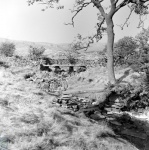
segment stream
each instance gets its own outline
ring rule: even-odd
[[[79,112],[83,112],[86,116],[93,120],[98,122],[102,121],[106,121],[110,128],[112,128],[118,138],[120,138],[126,140],[132,144],[137,148],[140,150],[149,150],[149,121],[148,121],[144,119],[140,119],[136,117],[129,114],[129,112],[120,112],[119,110],[114,112],[113,112],[111,108],[107,106],[108,110],[108,112],[105,108],[103,109],[98,105],[92,105],[90,101],[86,98],[72,96],[72,94],[64,94],[62,97],[57,99],[58,100],[52,103],[57,103],[60,107],[64,107],[72,110],[79,113]],[[90,106],[88,107],[82,107],[86,105]],[[114,109],[117,110],[117,109],[118,108]],[[104,135],[107,136],[109,135]]]

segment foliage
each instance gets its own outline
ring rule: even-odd
[[[126,36],[124,37],[114,44],[114,62],[115,66],[129,65],[134,63],[132,62],[134,59],[132,61],[132,57],[137,55],[136,49],[138,46],[137,42],[136,41],[133,37]],[[103,61],[106,62],[107,62],[107,58],[106,54],[107,50],[107,45],[106,45],[102,52],[98,53],[104,58]]]
[[[135,53],[137,52],[135,51],[138,45],[137,44],[134,38],[132,37],[125,36],[116,43],[115,42],[114,49],[114,58],[115,64],[120,65],[127,64],[127,62],[128,58],[134,54]]]
[[[77,63],[77,59],[75,55],[73,53],[69,52],[67,55],[67,58],[70,64],[76,64]]]
[[[143,15],[148,14],[148,7],[142,2],[140,2],[136,5],[132,5],[133,8],[134,6],[134,12],[137,14],[142,14]]]
[[[14,43],[10,42],[5,42],[1,44],[0,51],[1,54],[7,57],[12,57],[13,56],[16,49]]]
[[[64,54],[61,55],[65,56],[70,64],[76,64],[78,61],[78,53],[74,48],[72,45],[73,44],[71,44],[69,49],[66,50]]]
[[[138,47],[137,51],[128,59],[128,63],[134,71],[141,72],[146,72],[149,66],[149,43],[148,45],[149,37],[149,28],[147,29],[143,29],[136,37],[136,39]]]
[[[141,76],[140,79],[140,84],[135,85],[127,84],[128,85],[124,84],[108,85],[108,87],[109,91],[113,92],[119,95],[119,99],[123,106],[121,109],[123,111],[138,111],[142,110],[146,108],[149,108],[149,74],[147,71],[146,74]]]
[[[30,59],[35,60],[37,60],[42,56],[46,49],[42,46],[40,47],[30,46],[29,49],[29,55]]]

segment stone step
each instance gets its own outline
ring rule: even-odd
[[[98,121],[105,118],[106,117],[98,114],[93,114],[89,116],[91,117],[91,118],[97,121]]]
[[[119,109],[123,107],[118,105],[113,105],[110,107],[115,108],[119,108]]]
[[[121,126],[123,125],[119,122],[115,120],[113,120],[109,121],[109,122],[115,125]]]
[[[62,94],[61,98],[72,98],[72,97],[68,95],[69,96],[63,95]]]
[[[117,102],[119,103],[115,102],[114,104],[119,105],[124,105],[124,103],[122,102]]]
[[[112,108],[112,111],[115,112],[119,112],[120,110],[120,108]]]
[[[121,111],[118,109],[112,109],[108,111],[107,112],[108,115],[116,113],[119,113]]]
[[[112,121],[116,119],[112,117],[108,117],[107,115],[106,119],[109,121]]]

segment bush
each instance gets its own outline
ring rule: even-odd
[[[138,47],[136,53],[137,54],[133,54],[128,61],[129,64],[134,71],[141,72],[146,72],[149,68],[149,42],[148,44],[149,38],[149,28],[147,29],[143,29],[136,37],[136,39]]]
[[[124,37],[114,44],[114,49],[113,53],[114,59],[114,65],[117,66],[121,66],[125,65],[128,66],[128,58],[130,61],[130,56],[132,59],[132,56],[136,54],[136,49],[138,46],[136,41],[137,40],[132,37],[126,36]],[[106,57],[107,49],[107,45],[106,45],[102,52],[98,53],[101,54],[99,55],[103,57],[102,61],[103,61],[105,65],[107,61],[107,55]]]
[[[35,60],[37,60],[42,56],[46,49],[42,46],[40,47],[30,46],[29,49],[29,55],[30,59]]]
[[[7,57],[12,57],[14,55],[15,49],[16,49],[14,44],[10,42],[5,42],[1,44],[0,50],[0,54],[1,54]]]
[[[130,57],[127,61],[128,64],[134,71],[139,72],[144,72],[148,71],[149,67],[149,53],[146,53],[148,54],[141,52],[143,53],[139,53],[139,52],[135,54]]]
[[[125,37],[121,39],[116,43],[115,42],[114,49],[114,60],[116,65],[128,65],[128,64],[127,60],[133,55],[135,55],[133,54],[137,52],[135,51],[138,46],[137,43],[134,38],[130,37],[126,37],[128,36]]]
[[[109,93],[117,93],[115,94],[119,96],[119,101],[120,101],[119,105],[123,106],[121,108],[122,111],[133,111],[138,112],[142,111],[142,113],[144,109],[149,108],[149,72],[146,72],[146,74],[141,76],[139,80],[140,80],[140,84],[132,85],[128,84],[128,85],[123,84],[109,85],[107,87],[108,90],[106,90],[111,92]]]
[[[64,52],[66,53],[62,53],[61,55],[58,56],[60,57],[64,57],[62,56],[66,57],[66,58],[68,61],[68,63],[73,65],[78,63],[78,58],[77,60],[78,56],[78,55],[77,51],[70,49],[69,49]]]
[[[67,58],[70,64],[76,64],[77,62],[77,58],[76,60],[74,56],[70,54],[70,55],[67,56]]]

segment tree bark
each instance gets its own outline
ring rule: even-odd
[[[114,58],[113,53],[114,37],[114,28],[113,30],[114,25],[113,22],[112,17],[107,16],[106,18],[107,30],[107,63],[108,77],[109,81],[111,84],[115,84],[116,82],[116,80],[114,70]]]

